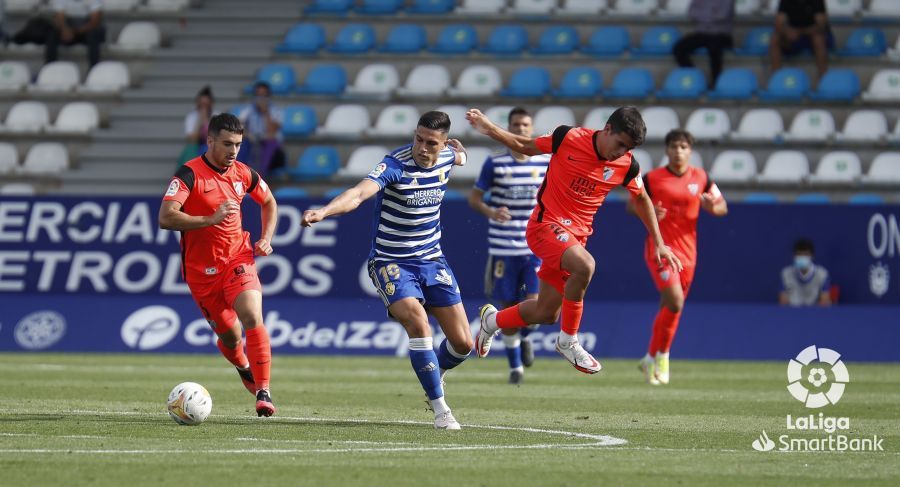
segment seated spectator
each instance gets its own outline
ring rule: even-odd
[[[827,71],[828,49],[834,48],[834,41],[828,21],[825,0],[780,0],[776,16],[773,34],[771,38],[769,52],[772,72],[780,69],[783,56],[796,54],[809,49],[813,51],[819,78]]]
[[[213,109],[214,100],[210,86],[206,85],[197,94],[195,98],[195,109],[188,113],[185,117],[185,130],[186,144],[179,159],[179,165],[206,152],[207,148],[207,142],[208,124],[210,119],[215,113]]]
[[[779,298],[780,304],[798,307],[819,305],[828,307],[832,304],[830,296],[830,281],[828,271],[823,267],[813,263],[814,248],[812,242],[807,239],[799,239],[794,246],[794,260],[793,265],[787,266],[781,271],[782,289]]]
[[[285,166],[285,156],[282,146],[283,136],[281,132],[283,121],[283,111],[271,103],[271,87],[265,82],[259,81],[254,84],[254,101],[240,112],[238,116],[244,126],[243,142],[237,159],[249,165],[264,177],[271,171]]]
[[[106,32],[102,16],[102,0],[53,0],[52,7],[54,14],[53,27],[49,32],[45,48],[45,62],[49,63],[58,59],[58,47],[61,43],[67,46],[78,44],[86,44],[88,49],[88,59],[91,67],[99,62],[101,45],[104,41]]]
[[[724,50],[733,48],[733,39],[732,34],[735,8],[733,0],[692,0],[689,7],[688,14],[694,26],[694,30],[680,39],[673,47],[673,53],[677,62],[680,67],[694,67],[690,54],[697,50],[705,47],[709,51],[711,74],[708,87],[712,88],[722,70]]]

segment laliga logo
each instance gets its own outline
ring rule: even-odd
[[[131,348],[141,350],[152,350],[163,346],[172,340],[177,334],[180,327],[180,319],[176,312],[170,308],[165,306],[154,305],[142,308],[130,314],[123,324],[121,330],[121,337],[124,343]]]
[[[814,344],[800,352],[797,357],[789,362],[787,373],[789,384],[787,388],[791,395],[800,402],[804,402],[807,408],[818,408],[831,404],[836,404],[842,396],[846,385],[849,381],[849,373],[843,362],[839,360],[840,354],[833,350],[825,348],[817,348]]]

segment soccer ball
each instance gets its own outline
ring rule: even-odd
[[[212,399],[205,387],[193,382],[184,382],[175,386],[168,396],[167,405],[167,409],[170,416],[174,421],[182,425],[198,425],[204,422],[211,412],[212,406]]]

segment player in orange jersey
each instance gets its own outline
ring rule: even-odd
[[[541,280],[537,299],[527,300],[498,312],[491,304],[481,307],[481,326],[476,337],[476,351],[480,357],[488,355],[494,334],[501,328],[520,328],[531,324],[555,322],[561,316],[561,328],[556,347],[557,351],[579,371],[590,374],[601,371],[601,364],[578,343],[577,334],[583,311],[583,300],[596,264],[585,246],[592,229],[593,218],[609,191],[618,186],[624,186],[636,201],[635,206],[655,245],[653,252],[657,265],[669,265],[673,271],[681,271],[681,262],[663,242],[651,201],[644,190],[638,163],[633,158],[631,150],[643,142],[646,130],[642,117],[635,107],[622,107],[615,111],[601,130],[566,126],[559,126],[550,134],[535,138],[513,134],[495,125],[478,109],[469,109],[467,119],[476,130],[502,143],[514,152],[529,155],[553,153],[546,176],[537,195],[537,203],[526,229],[526,239],[530,249],[543,261],[537,277]]]
[[[158,217],[160,228],[181,231],[182,272],[193,298],[218,337],[217,345],[222,354],[236,367],[244,385],[256,398],[256,410],[259,416],[270,416],[276,412],[269,389],[271,355],[269,336],[262,318],[262,290],[256,271],[254,255],[265,256],[272,253],[271,240],[277,223],[277,205],[266,183],[255,171],[236,159],[242,140],[243,127],[237,117],[230,114],[220,114],[211,118],[207,138],[208,149],[205,154],[189,161],[177,170],[164,196]],[[240,203],[246,194],[261,206],[262,230],[260,239],[251,246],[248,232],[243,230]],[[241,324],[246,332],[246,355],[242,341]]]
[[[684,266],[680,273],[675,273],[667,268],[659,268],[654,261],[653,241],[647,240],[645,247],[645,259],[652,278],[661,296],[660,307],[654,322],[648,352],[640,362],[639,366],[649,384],[669,384],[669,351],[675,335],[685,300],[692,282],[696,266],[697,222],[701,208],[715,216],[727,215],[727,204],[719,189],[702,168],[693,166],[689,163],[694,142],[693,136],[685,130],[675,129],[666,134],[665,142],[668,161],[666,166],[650,171],[645,178],[645,188],[654,203],[655,212],[663,238],[671,247]],[[628,202],[628,212],[637,212],[633,202]]]

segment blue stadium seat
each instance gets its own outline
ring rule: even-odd
[[[411,6],[406,11],[407,13],[414,14],[420,14],[433,15],[447,13],[451,12],[455,7],[455,0],[415,0]]]
[[[279,95],[289,94],[294,89],[296,84],[294,71],[292,65],[282,64],[268,64],[263,66],[257,74],[256,81],[264,81],[270,86],[272,94]],[[253,88],[252,84],[245,89],[245,93],[253,93]]]
[[[714,89],[707,94],[707,97],[712,100],[748,100],[752,98],[754,94],[758,89],[758,81],[754,72],[748,68],[730,68],[723,71],[717,79]]]
[[[303,54],[317,53],[325,44],[325,31],[320,25],[312,23],[300,23],[291,28],[286,35],[284,41],[276,47],[276,52],[305,53]]]
[[[884,53],[887,47],[885,37],[883,31],[878,28],[858,28],[852,32],[845,44],[843,49],[838,50],[836,54],[843,56],[859,57],[866,56],[879,56]]]
[[[768,82],[767,89],[759,93],[760,99],[766,101],[801,101],[810,89],[810,82],[809,78],[804,71],[798,68],[781,68],[772,75]]]
[[[309,197],[309,193],[305,190],[301,188],[293,187],[282,187],[274,190],[274,195],[276,199],[303,199]]]
[[[596,29],[591,35],[586,45],[581,48],[582,53],[598,57],[618,57],[625,53],[628,48],[630,43],[628,31],[625,27],[619,26],[604,26]]]
[[[365,53],[372,49],[375,43],[375,32],[371,25],[367,24],[351,23],[342,28],[338,33],[334,42],[329,48],[330,51],[335,53],[354,54]]]
[[[514,72],[509,81],[506,89],[500,92],[500,96],[513,97],[541,97],[549,93],[551,89],[550,82],[550,74],[544,67],[529,66],[521,68]]]
[[[804,193],[797,196],[794,201],[795,203],[804,204],[830,204],[831,200],[829,196],[823,193]]]
[[[747,193],[743,199],[743,203],[758,204],[775,204],[779,202],[775,194],[766,192],[750,192],[752,193]]]
[[[528,34],[524,27],[520,25],[499,25],[492,30],[487,41],[479,50],[484,53],[498,55],[518,55],[527,48],[528,42]]]
[[[850,102],[859,96],[861,88],[859,79],[855,72],[850,69],[833,69],[827,71],[820,80],[817,89],[809,94],[811,100],[824,101],[843,101]]]
[[[356,10],[357,13],[371,15],[390,15],[394,14],[404,6],[404,0],[363,0],[361,5]]]
[[[322,14],[345,15],[353,6],[355,0],[313,0],[311,4],[304,11],[305,14]]]
[[[768,51],[773,30],[771,26],[765,26],[761,27],[756,27],[750,30],[745,36],[743,42],[740,47],[734,50],[735,54],[741,56],[758,56],[765,55]]]
[[[290,105],[283,109],[283,119],[282,131],[283,135],[289,137],[304,137],[314,134],[318,125],[315,111],[312,107],[305,105]]]
[[[645,31],[641,38],[639,46],[631,51],[633,55],[640,56],[662,56],[671,55],[673,47],[680,37],[680,32],[676,27],[668,26],[658,26],[649,28]]]
[[[573,52],[579,44],[579,37],[577,32],[574,27],[568,26],[552,26],[545,29],[540,36],[537,45],[531,49],[531,53],[539,55],[564,54],[568,54]]]
[[[300,156],[295,167],[289,168],[288,173],[292,179],[300,181],[305,181],[327,179],[336,173],[340,167],[340,159],[336,148],[329,146],[320,146],[314,145],[307,148]]]
[[[322,64],[314,67],[307,75],[303,84],[296,89],[300,93],[313,94],[338,95],[343,93],[346,86],[346,73],[341,65],[337,64]]]
[[[466,54],[473,50],[477,44],[477,34],[474,28],[471,24],[455,24],[447,26],[441,30],[435,43],[430,50],[433,52],[443,54]]]
[[[877,194],[869,193],[858,193],[850,196],[847,202],[851,204],[868,205],[878,205],[885,204],[884,198]]]
[[[603,85],[602,76],[596,69],[589,67],[575,67],[565,73],[558,89],[553,92],[554,96],[562,98],[589,98],[594,97],[600,94]]]
[[[651,94],[655,87],[655,83],[652,75],[649,70],[642,68],[626,68],[619,71],[614,78],[610,87],[604,91],[604,97],[611,98],[644,98]]]
[[[380,52],[397,53],[417,53],[425,48],[427,40],[426,34],[424,28],[415,24],[398,24],[388,32],[386,40],[378,49]]]
[[[656,96],[661,99],[679,99],[686,100],[697,99],[706,89],[707,84],[703,72],[696,68],[677,68],[670,72],[663,84],[662,90],[657,91]]]

